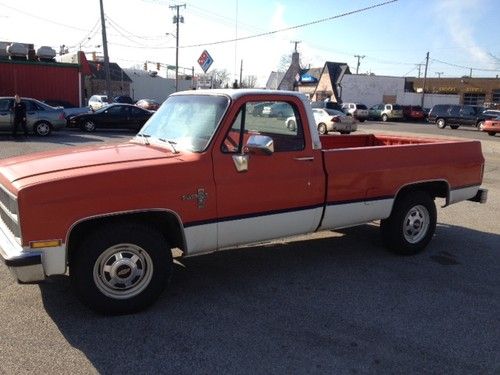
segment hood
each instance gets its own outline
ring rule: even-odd
[[[168,149],[160,148],[150,145],[146,145],[129,142],[117,144],[102,146],[60,150],[49,152],[38,153],[6,159],[0,162],[0,173],[12,183],[21,179],[38,176],[43,174],[68,171],[73,171],[77,169],[99,166],[105,166],[130,162],[177,157],[182,154],[173,154]]]

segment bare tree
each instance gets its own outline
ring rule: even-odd
[[[291,64],[292,58],[292,56],[287,54],[285,54],[280,57],[280,60],[277,67],[277,71],[280,72],[286,72]]]
[[[206,81],[211,81],[212,87],[213,88],[222,88],[227,86],[230,79],[230,75],[226,69],[219,70],[215,69],[214,69],[209,72],[210,73],[202,74],[197,74],[197,79],[198,77],[199,82]]]
[[[244,77],[241,87],[250,88],[255,88],[257,83],[257,76],[253,75],[249,75]]]

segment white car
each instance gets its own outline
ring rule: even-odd
[[[88,104],[90,108],[94,111],[95,111],[105,106],[109,105],[109,101],[107,95],[94,95],[90,97]]]
[[[319,134],[326,134],[331,131],[337,131],[343,134],[348,134],[352,132],[357,130],[357,120],[353,116],[347,115],[341,111],[329,109],[313,109],[313,112]]]
[[[368,119],[369,115],[369,112],[367,106],[363,104],[357,103],[343,103],[342,106],[342,111],[349,115],[353,116],[354,117],[361,122],[363,122]]]

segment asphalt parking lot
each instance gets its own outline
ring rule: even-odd
[[[397,257],[385,251],[378,233],[378,223],[273,242],[261,247],[250,247],[182,260],[177,264],[171,286],[151,309],[135,315],[116,317],[100,317],[82,306],[71,293],[68,278],[63,276],[39,285],[17,285],[0,262],[0,374],[47,373],[141,373],[202,374],[226,373],[253,374],[301,374],[426,373],[445,374],[500,374],[500,150],[500,135],[491,137],[468,128],[440,130],[431,125],[367,122],[359,126],[361,132],[400,132],[423,136],[465,137],[481,140],[486,161],[484,187],[489,189],[488,204],[465,202],[438,210],[438,226],[435,237],[425,252],[413,257]],[[127,140],[133,135],[128,132],[98,132],[90,134],[65,130],[47,138],[33,138],[17,143],[0,133],[0,158],[62,147],[73,149],[78,146]]]

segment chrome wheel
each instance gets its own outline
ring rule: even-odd
[[[430,215],[428,211],[423,205],[418,205],[411,208],[407,214],[404,221],[403,227],[404,237],[408,242],[413,244],[417,243],[425,237],[427,233],[429,227],[430,221]]]
[[[318,126],[318,130],[319,134],[323,135],[327,134],[327,128],[325,124],[324,123],[320,123]]]
[[[480,121],[477,125],[478,130],[483,131],[484,129],[485,123],[484,121]]]
[[[35,129],[36,134],[40,136],[45,136],[50,134],[51,130],[50,126],[48,123],[44,122],[39,122],[41,123],[36,124]]]
[[[93,121],[87,120],[86,122],[85,120],[84,126],[83,126],[86,131],[90,132],[94,131],[96,127]]]
[[[117,299],[127,299],[135,296],[141,293],[150,283],[153,273],[153,261],[147,252],[139,246],[127,243],[112,246],[104,251],[95,262],[93,272],[93,279],[98,289],[106,296]]]
[[[444,129],[446,127],[446,123],[444,119],[441,118],[436,121],[436,123],[438,128],[440,129]]]

